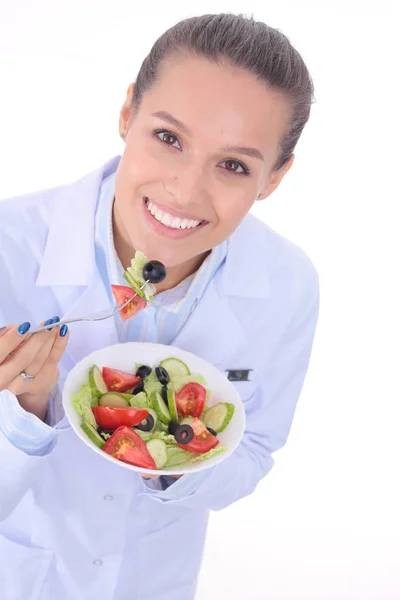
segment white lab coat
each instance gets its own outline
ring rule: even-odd
[[[188,600],[193,598],[201,559],[209,510],[218,510],[251,493],[274,464],[270,454],[285,444],[308,365],[317,318],[319,301],[318,275],[311,261],[302,250],[250,215],[230,239],[227,260],[173,344],[198,355],[224,370],[251,369],[249,381],[235,383],[246,408],[247,426],[244,438],[236,453],[211,471],[209,476],[190,496],[179,496],[179,486],[171,499],[166,492],[149,491],[139,476],[106,461],[86,447],[69,428],[65,418],[58,426],[57,442],[44,457],[30,456],[13,446],[0,431],[0,599],[7,600]],[[72,184],[0,203],[0,325],[30,321],[33,325],[56,314],[62,318],[85,315],[110,306],[108,296],[94,263],[94,212],[100,181],[118,167],[118,156],[99,169]],[[113,318],[102,322],[73,324],[68,348],[61,362],[60,389],[73,364],[96,349],[118,342]],[[235,544],[235,532],[221,543]]]

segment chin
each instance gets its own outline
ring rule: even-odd
[[[177,252],[177,248],[174,249],[166,247],[159,238],[156,238],[149,233],[146,237],[142,236],[135,236],[134,233],[131,237],[133,247],[138,251],[143,252],[149,260],[157,260],[163,263],[167,269],[176,266],[188,259]]]

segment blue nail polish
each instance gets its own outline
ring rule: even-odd
[[[47,325],[53,324],[53,319],[48,319],[44,324],[44,326],[49,326]],[[51,328],[47,331],[51,331],[52,328]]]
[[[52,320],[53,320],[53,323],[56,323],[60,321],[60,318],[58,316],[54,316]]]
[[[31,326],[32,325],[28,322],[23,322],[18,328],[18,333],[21,335],[25,335]]]
[[[63,337],[67,334],[68,330],[68,328],[66,324],[63,324],[60,329],[60,336]]]

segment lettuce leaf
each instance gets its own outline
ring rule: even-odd
[[[145,409],[152,408],[152,404],[150,400],[150,399],[145,392],[140,392],[139,394],[133,395],[128,399],[131,406],[135,408],[141,409]]]
[[[172,446],[177,446],[174,436],[170,435],[163,431],[156,431],[154,430],[150,432],[145,432],[135,429],[135,432],[140,436],[142,440],[146,442],[152,439],[158,439],[163,441],[167,446],[167,447]]]
[[[124,278],[131,287],[143,298],[147,301],[153,300],[156,291],[154,286],[150,283],[147,283],[141,291],[140,289],[145,283],[142,272],[144,266],[148,260],[146,256],[141,251],[136,251],[135,256],[131,261],[131,265],[124,273]]]
[[[91,408],[93,399],[93,396],[91,386],[88,384],[84,384],[79,392],[72,396],[72,403],[77,413],[82,416],[82,420],[96,429],[97,429],[97,424],[95,419]]]
[[[195,463],[203,461],[208,459],[216,455],[226,451],[228,449],[226,445],[218,445],[217,447],[210,450],[209,452],[201,454],[193,453],[189,452],[178,447],[176,448],[167,448],[168,461],[164,468],[168,469],[176,466],[185,467]]]

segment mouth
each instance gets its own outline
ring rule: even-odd
[[[158,233],[168,237],[177,238],[185,237],[199,231],[199,230],[209,223],[207,220],[195,218],[182,212],[167,208],[165,208],[144,196],[143,201],[147,220],[154,230]]]

